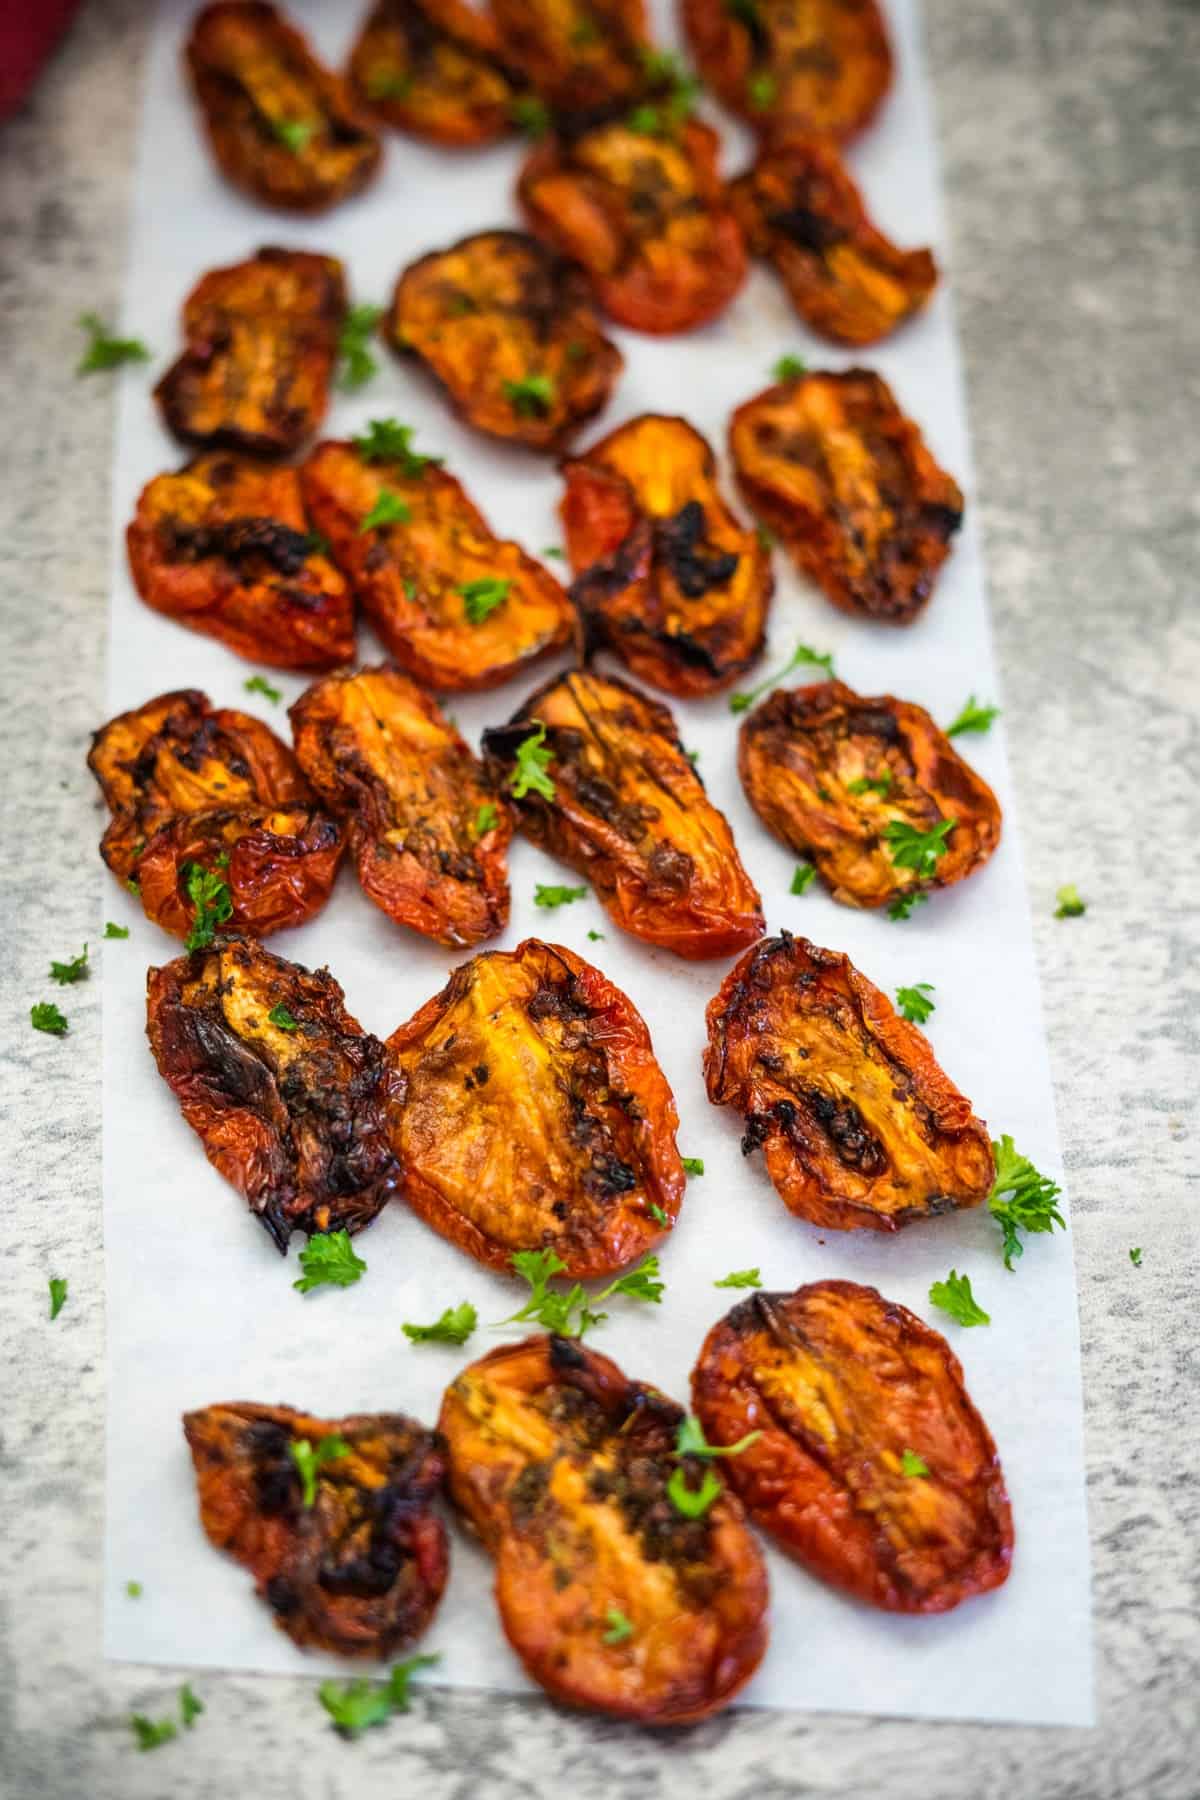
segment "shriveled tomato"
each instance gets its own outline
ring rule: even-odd
[[[184,351],[159,382],[154,392],[168,427],[183,442],[209,448],[221,447],[268,457],[292,452],[317,429],[327,409],[329,384],[347,304],[343,267],[336,258],[285,249],[263,248],[246,261],[206,273],[189,295],[183,310]]]
[[[356,110],[346,85],[315,58],[305,38],[271,5],[258,0],[219,0],[198,12],[186,48],[186,62],[215,158],[226,179],[259,201],[285,210],[309,213],[325,210],[363,188],[376,172],[382,154],[379,139],[365,118]]]
[[[589,645],[606,645],[640,678],[675,695],[694,697],[712,693],[746,670],[761,652],[768,604],[773,588],[769,555],[756,532],[744,528],[729,508],[717,484],[714,456],[705,439],[682,418],[643,414],[562,465],[567,489],[562,504],[568,551],[576,577],[570,594],[581,614]]]
[[[517,193],[535,230],[587,270],[601,305],[614,320],[642,332],[666,334],[688,331],[716,317],[729,304],[744,280],[747,264],[741,230],[726,200],[717,167],[720,140],[711,128],[693,119],[672,127],[662,123],[662,108],[651,105],[569,139],[549,139],[535,148],[520,175]]]
[[[560,583],[514,542],[497,538],[463,487],[450,473],[421,458],[370,460],[350,443],[328,442],[319,446],[299,472],[305,503],[388,651],[409,674],[441,692],[490,688],[509,679],[542,654],[567,642],[572,630],[572,611]]]
[[[907,1309],[856,1283],[832,1280],[803,1286],[793,1293],[757,1293],[737,1306],[709,1332],[693,1374],[693,1402],[709,1443],[727,1446],[756,1431],[762,1435],[721,1468],[755,1520],[815,1576],[884,1611],[918,1614],[941,1613],[1006,1581],[1014,1543],[1009,1503],[994,1440],[965,1390],[961,1366],[945,1340]]]
[[[762,1556],[735,1497],[725,1490],[698,1517],[685,1517],[670,1499],[669,1484],[682,1465],[674,1453],[683,1410],[650,1385],[630,1380],[605,1356],[564,1338],[540,1336],[495,1350],[464,1370],[446,1391],[438,1424],[447,1444],[450,1495],[496,1561],[496,1599],[504,1632],[532,1678],[560,1701],[648,1724],[675,1724],[705,1717],[727,1704],[757,1668],[767,1645],[767,1581]]]
[[[233,938],[148,972],[147,1033],[160,1073],[174,1092],[187,1122],[200,1136],[209,1161],[237,1188],[283,1254],[293,1232],[359,1231],[399,1191],[400,1171],[386,1132],[385,1115],[394,1083],[383,1043],[364,1032],[345,1008],[342,990],[326,969],[313,973],[246,940]]]
[[[301,1647],[382,1659],[414,1641],[426,1630],[438,1606],[448,1574],[448,1536],[436,1507],[444,1476],[444,1453],[436,1435],[402,1414],[361,1414],[328,1421],[287,1407],[233,1401],[188,1412],[182,1422],[196,1472],[201,1523],[213,1546],[229,1553],[253,1575],[257,1595],[270,1607],[277,1625]],[[310,1469],[314,1489],[307,1495],[303,1470]]]
[[[528,939],[513,952],[484,952],[458,968],[444,988],[391,1036],[388,1047],[401,1080],[402,1100],[393,1112],[392,1138],[404,1168],[406,1199],[420,1217],[478,1261],[510,1273],[515,1251],[554,1249],[572,1280],[612,1274],[655,1245],[677,1216],[686,1183],[675,1137],[678,1120],[673,1096],[653,1054],[649,1033],[634,1005],[596,969],[564,948]]]
[[[684,25],[701,74],[725,104],[760,130],[792,126],[825,133],[844,142],[872,121],[892,82],[893,58],[883,16],[876,0],[680,0]]]
[[[512,130],[512,110],[522,84],[502,59],[497,31],[491,21],[464,0],[379,0],[368,16],[350,56],[349,78],[364,107],[387,124],[433,142],[450,146],[470,146],[491,142]]]
[[[576,125],[630,103],[648,90],[649,80],[646,59],[650,43],[644,0],[489,0],[489,12],[497,27],[506,60],[521,73],[559,118]]]
[[[749,505],[779,537],[800,569],[820,585],[841,610],[889,623],[909,624],[928,599],[963,515],[963,495],[954,481],[935,461],[915,424],[902,413],[885,381],[867,370],[805,374],[772,387],[739,407],[730,422],[730,448],[739,483]]]
[[[197,922],[197,903],[188,890],[192,870],[206,871],[223,890],[219,909],[229,930],[257,936],[303,923],[323,907],[331,891],[344,848],[341,828],[318,805],[290,750],[259,720],[234,710],[215,709],[197,689],[164,694],[108,722],[94,736],[88,761],[113,815],[99,846],[104,860],[121,881],[134,883],[146,915],[175,936],[186,937]]]
[[[754,941],[764,929],[760,898],[741,862],[727,820],[706,798],[703,783],[683,748],[670,711],[623,682],[588,671],[572,671],[547,683],[528,698],[508,725],[484,731],[484,754],[515,799],[525,835],[586,876],[615,923],[635,936],[694,960],[729,955]],[[537,759],[548,763],[535,787],[522,776],[528,762],[518,753],[531,742]]]
[[[451,947],[475,945],[502,930],[510,915],[506,855],[512,831],[512,813],[463,739],[432,699],[396,670],[377,668],[324,679],[310,687],[291,709],[297,756],[318,794],[334,813],[345,818],[359,879],[367,895],[397,922]]]
[[[253,661],[291,670],[322,670],[349,660],[354,654],[353,602],[347,583],[311,535],[304,513],[296,470],[270,467],[220,451],[198,458],[176,474],[159,474],[143,489],[126,535],[131,571],[140,596],[149,606]]]
[[[863,976],[846,957],[784,932],[757,945],[740,959],[707,1009],[708,1043],[703,1061],[708,1097],[716,1105],[730,1105],[746,1119],[743,1153],[762,1147],[768,1174],[788,1209],[822,1228],[891,1230],[947,1211],[979,1205],[991,1190],[995,1169],[988,1129],[939,1066],[922,1031],[896,1014],[886,995]]]
[[[969,767],[923,707],[887,695],[864,698],[837,680],[791,690],[777,690],[745,718],[739,737],[739,771],[747,798],[768,829],[790,847],[808,856],[836,901],[869,909],[886,905],[901,915],[932,889],[952,885],[986,863],[1000,840],[1001,810],[992,789]]]
[[[490,230],[418,259],[401,274],[384,330],[394,349],[418,357],[445,390],[456,411],[481,432],[543,451],[559,449],[576,429],[605,405],[623,364],[619,349],[602,333],[588,284],[580,270],[526,233]]]
[[[837,343],[861,347],[885,337],[925,304],[937,284],[937,269],[930,250],[901,251],[876,228],[835,145],[819,136],[794,130],[770,140],[751,169],[730,185],[730,200],[752,253],[773,263],[799,315],[815,331]]]

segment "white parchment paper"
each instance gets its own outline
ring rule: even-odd
[[[898,1235],[819,1233],[788,1215],[755,1160],[739,1154],[740,1120],[707,1104],[700,1075],[705,1006],[729,964],[687,964],[622,936],[592,898],[550,915],[533,907],[534,883],[575,879],[520,839],[512,849],[513,919],[498,948],[541,934],[595,959],[643,1010],[681,1111],[680,1149],[705,1161],[661,1260],[668,1290],[660,1308],[617,1302],[593,1340],[628,1370],[683,1398],[704,1332],[736,1297],[711,1285],[729,1270],[758,1264],[771,1288],[835,1275],[873,1284],[947,1331],[1003,1456],[1018,1537],[1008,1585],[939,1619],[890,1618],[841,1598],[771,1551],[772,1647],[744,1700],[751,1705],[1049,1723],[1091,1722],[1091,1655],[1077,1315],[1069,1234],[1032,1240],[1016,1274],[1004,1271],[997,1230],[982,1211],[942,1218]],[[179,1423],[183,1410],[232,1398],[291,1403],[325,1415],[398,1408],[432,1422],[442,1389],[463,1361],[502,1340],[486,1326],[514,1310],[518,1296],[395,1205],[356,1242],[370,1269],[353,1290],[295,1294],[296,1258],[283,1262],[239,1198],[210,1167],[155,1069],[144,1038],[144,973],[178,952],[113,882],[105,913],[132,927],[129,941],[104,945],[104,1171],[109,1360],[106,1651],[123,1660],[284,1672],[326,1670],[334,1660],[301,1654],[273,1624],[245,1572],[209,1547],[198,1524],[192,1471]],[[1003,725],[959,745],[999,793],[1006,817],[1003,845],[986,869],[900,923],[836,906],[819,888],[789,896],[794,857],[764,832],[741,794],[735,770],[736,721],[721,700],[676,704],[683,735],[764,896],[769,931],[785,926],[847,953],[881,987],[932,981],[938,1008],[927,1029],[940,1060],[997,1135],[1007,1130],[1045,1172],[1061,1172]],[[200,273],[271,243],[329,251],[345,260],[357,299],[383,302],[407,261],[472,231],[512,222],[517,146],[454,155],[391,136],[381,179],[362,197],[313,222],[256,209],[220,182],[198,129],[180,67],[188,0],[164,0],[148,60],[124,326],[155,348],[155,376],[179,348],[178,307]],[[948,722],[969,694],[996,699],[953,316],[945,287],[925,316],[869,355],[968,494],[967,523],[924,618],[900,632],[840,616],[778,556],[767,673],[801,639],[836,656],[838,673],[861,693],[894,691]],[[287,737],[284,709],[304,683],[271,672],[287,699],[277,707],[242,691],[250,666],[139,604],[125,565],[122,535],[142,483],[184,459],[158,422],[145,369],[121,375],[114,482],[110,713],[183,684],[259,713]],[[807,335],[772,276],[759,269],[722,321],[685,338],[655,340],[615,330],[628,362],[611,407],[580,443],[647,409],[685,413],[723,455],[726,419],[786,350],[827,368],[853,361]],[[337,397],[327,429],[340,436],[390,414],[416,425],[420,448],[443,454],[498,529],[537,551],[560,540],[553,462],[490,446],[456,422],[428,385],[380,348],[380,373],[359,397]],[[348,867],[324,915],[271,947],[310,966],[330,965],[364,1027],[384,1036],[442,985],[454,957],[393,925],[362,897]],[[877,219],[902,244],[931,243],[946,266],[933,139],[912,0],[889,0],[897,57],[896,91],[851,161]],[[496,1622],[487,1559],[457,1534],[448,1594],[423,1648],[441,1650],[443,1683],[513,1691],[528,1685]],[[471,1299],[484,1323],[466,1350],[410,1346],[399,1327]],[[993,1325],[965,1332],[928,1306],[927,1287],[952,1267],[969,1274]],[[333,62],[347,52],[362,6],[293,0],[291,12]],[[497,693],[448,701],[468,739],[509,715],[546,669]],[[747,160],[746,135],[724,118],[727,170]],[[675,39],[668,7],[656,6],[660,41]]]

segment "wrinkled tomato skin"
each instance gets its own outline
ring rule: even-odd
[[[369,898],[396,922],[450,947],[470,947],[495,935],[507,925],[510,903],[506,854],[512,831],[512,813],[463,739],[434,702],[397,670],[378,668],[327,678],[311,686],[290,711],[299,762],[329,810],[345,820],[360,883]],[[477,824],[482,808],[490,806],[495,820],[480,832]]]
[[[786,1293],[755,1293],[710,1330],[692,1375],[693,1406],[710,1443],[730,1446],[754,1430],[763,1435],[720,1468],[756,1523],[814,1576],[871,1606],[897,1613],[937,1615],[1005,1583],[1015,1543],[1010,1508],[995,1443],[965,1389],[961,1366],[945,1340],[913,1314],[871,1288],[844,1281],[823,1281]],[[928,1476],[903,1474],[905,1450],[924,1461]]]
[[[444,1450],[437,1436],[402,1414],[365,1414],[327,1421],[287,1407],[231,1401],[184,1414],[183,1429],[195,1470],[201,1525],[213,1546],[231,1555],[253,1574],[257,1596],[270,1607],[276,1624],[300,1647],[359,1657],[385,1658],[414,1642],[429,1627],[449,1574],[449,1539],[436,1507],[444,1479]],[[320,1462],[314,1504],[308,1508],[290,1445],[306,1442],[314,1449],[335,1436],[349,1448],[347,1454]]]
[[[281,456],[296,450],[318,428],[327,408],[330,382],[347,305],[344,271],[335,257],[265,247],[243,263],[207,272],[192,291],[183,308],[184,351],[157,384],[154,394],[169,430],[182,442],[203,449],[228,449],[253,456]]]
[[[203,635],[213,637],[247,660],[297,672],[325,670],[352,659],[355,647],[353,601],[348,584],[332,562],[313,545],[295,468],[271,468],[220,451],[204,455],[178,472],[158,475],[142,491],[126,536],[131,573],[141,599],[154,610]]]
[[[440,692],[482,690],[503,684],[540,657],[570,641],[572,610],[560,583],[514,541],[498,539],[460,482],[445,470],[431,465],[407,477],[395,463],[365,461],[350,444],[330,441],[319,446],[299,472],[307,510],[327,540],[386,649],[412,678]],[[503,602],[479,623],[471,623],[463,588],[487,578],[509,583]],[[363,531],[363,522],[384,492],[400,497],[409,518]]]
[[[511,1275],[514,1252],[552,1248],[572,1281],[611,1275],[657,1245],[678,1215],[686,1182],[675,1139],[678,1121],[673,1095],[656,1060],[645,1023],[629,999],[599,971],[563,947],[528,938],[512,952],[487,952],[458,967],[445,987],[387,1040],[402,1097],[392,1111],[391,1137],[405,1171],[405,1199],[423,1221],[479,1262]]]
[[[925,709],[889,695],[862,698],[840,681],[831,681],[773,693],[745,717],[739,733],[738,768],[747,799],[766,827],[786,845],[811,859],[821,881],[840,904],[871,909],[957,883],[984,865],[999,844],[1002,822],[1000,805],[989,786],[962,758]],[[930,874],[897,865],[884,833],[894,821],[928,833],[947,818],[956,821]],[[852,791],[863,781],[886,785],[886,790]]]
[[[805,374],[772,387],[737,408],[730,423],[729,446],[740,489],[753,512],[778,536],[800,570],[818,584],[836,607],[853,615],[892,625],[910,624],[926,605],[963,517],[962,491],[931,455],[917,426],[902,413],[886,383],[871,371],[852,369],[841,372]]]
[[[528,698],[508,725],[484,731],[484,755],[502,789],[511,790],[518,746],[544,724],[555,795],[549,800],[533,791],[514,801],[524,834],[587,878],[613,921],[634,936],[692,960],[730,955],[758,939],[764,927],[760,898],[740,860],[728,822],[708,800],[701,779],[687,757],[669,709],[621,681],[589,671],[573,671],[549,681]]]
[[[748,1123],[742,1152],[762,1146],[769,1176],[789,1210],[823,1229],[892,1231],[952,1209],[978,1206],[989,1194],[996,1173],[988,1130],[938,1064],[922,1031],[896,1014],[887,998],[843,956],[786,933],[763,941],[739,960],[708,1007],[704,1074],[710,1102],[734,1107]]]
[[[754,0],[750,15],[722,0],[680,0],[684,28],[701,75],[726,106],[761,133],[793,128],[820,132],[842,142],[851,139],[872,122],[892,83],[893,59],[883,15],[876,0]]]
[[[854,182],[833,144],[815,135],[794,132],[768,143],[752,168],[732,183],[728,193],[751,253],[772,263],[800,316],[813,330],[834,342],[855,348],[873,344],[891,333],[926,304],[937,283],[937,269],[930,250],[901,251],[873,225]]]
[[[535,148],[520,174],[517,193],[533,230],[587,270],[601,305],[612,319],[634,330],[658,336],[690,331],[716,318],[729,305],[744,281],[748,265],[742,232],[726,200],[718,170],[719,139],[709,126],[689,119],[672,138],[649,136],[620,121],[605,123],[572,140],[552,138]]]
[[[591,118],[604,117],[641,97],[652,85],[643,57],[651,47],[644,0],[490,0],[489,10],[510,64],[519,70],[558,120],[580,130]]]
[[[272,5],[256,0],[217,0],[197,13],[184,57],[214,157],[226,180],[263,204],[298,213],[322,213],[362,189],[376,173],[382,152],[378,137],[352,103],[347,85],[317,61],[307,42]],[[313,127],[303,143],[288,144],[288,127]]]
[[[543,453],[561,449],[576,430],[605,406],[624,363],[617,346],[603,334],[587,280],[579,268],[527,233],[506,230],[479,233],[418,259],[402,272],[382,331],[397,353],[420,360],[442,389],[457,414],[481,433]],[[521,385],[545,379],[551,385],[540,397]]]
[[[348,75],[362,109],[392,127],[448,148],[471,147],[496,141],[513,131],[512,109],[521,85],[512,71],[503,65],[494,24],[464,0],[381,0],[369,14],[351,54]]]
[[[495,1350],[462,1371],[446,1392],[438,1425],[447,1445],[450,1494],[463,1519],[496,1560],[496,1599],[504,1633],[532,1678],[559,1702],[650,1725],[680,1724],[703,1719],[728,1704],[757,1667],[766,1649],[767,1577],[762,1557],[735,1495],[726,1490],[698,1520],[684,1519],[667,1496],[682,1410],[653,1387],[628,1379],[610,1359],[572,1340],[541,1336]],[[633,1629],[617,1643],[604,1641],[610,1613],[624,1617]],[[701,1471],[697,1458],[683,1458],[687,1480],[697,1487]]]
[[[742,674],[761,654],[773,581],[768,553],[755,532],[744,528],[729,508],[717,484],[715,460],[707,442],[683,419],[649,414],[637,418],[561,466],[566,488],[561,508],[569,557],[576,577],[571,590],[588,647],[608,647],[640,679],[677,696],[697,698],[716,692]]]
[[[155,833],[137,862],[137,879],[144,912],[164,930],[181,939],[188,937],[195,919],[195,907],[187,893],[187,870],[194,865],[218,871],[228,886],[233,909],[224,927],[227,931],[260,938],[280,930],[301,926],[325,907],[346,845],[340,827],[325,813],[310,805],[302,808],[245,810],[234,813],[213,812],[183,817]],[[217,864],[217,855],[229,856],[227,865]]]
[[[327,971],[311,972],[266,951],[248,939],[228,939],[148,972],[147,1033],[159,1072],[178,1098],[185,1120],[201,1138],[208,1161],[241,1193],[283,1255],[293,1232],[359,1231],[400,1191],[400,1171],[386,1134],[386,1111],[393,1098],[393,1078],[383,1046],[347,1012],[341,988]],[[291,1027],[269,1016],[281,1007],[296,1023]]]

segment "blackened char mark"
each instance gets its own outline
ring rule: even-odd
[[[697,499],[689,500],[674,516],[655,522],[654,533],[656,554],[666,565],[683,595],[688,598],[697,598],[731,580],[740,560],[736,553],[716,550],[707,546],[705,509]]]
[[[769,225],[799,247],[819,255],[845,239],[847,233],[833,221],[803,206],[797,206],[773,212],[769,218]]]
[[[187,525],[171,520],[164,521],[162,532],[167,558],[177,561],[194,561],[215,555],[235,564],[260,557],[281,575],[294,576],[303,571],[312,548],[312,540],[308,535],[268,517],[249,516],[209,525]]]

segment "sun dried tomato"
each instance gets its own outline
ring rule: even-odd
[[[337,1420],[322,1419],[285,1407],[239,1402],[211,1406],[184,1414],[184,1431],[195,1467],[201,1522],[212,1545],[229,1553],[254,1576],[256,1593],[272,1610],[276,1624],[299,1645],[353,1656],[388,1657],[426,1631],[446,1585],[449,1557],[447,1534],[436,1507],[444,1476],[444,1453],[437,1436],[403,1414],[360,1414]],[[307,1504],[303,1468],[311,1468],[316,1488]]]
[[[520,175],[517,192],[534,229],[588,271],[600,305],[617,322],[654,335],[686,332],[716,317],[728,305],[744,281],[747,263],[741,231],[726,199],[717,167],[720,140],[710,127],[692,119],[670,128],[653,126],[663,110],[650,105],[625,120],[602,124],[571,140],[550,139],[535,148]]]
[[[463,0],[379,0],[368,16],[350,56],[349,77],[359,100],[371,113],[393,127],[445,146],[470,146],[488,143],[511,132],[513,106],[522,84],[502,60],[496,28],[488,18]]]
[[[221,451],[198,458],[178,473],[157,475],[142,491],[126,536],[131,572],[141,598],[155,610],[204,635],[214,637],[248,660],[292,670],[323,670],[349,660],[354,654],[353,600],[345,580],[313,538],[304,515],[296,469],[270,468]]]
[[[515,800],[525,835],[586,876],[613,920],[631,934],[690,959],[726,956],[753,942],[764,929],[760,898],[741,862],[727,821],[708,800],[667,708],[617,679],[578,670],[553,679],[528,698],[508,725],[484,732],[484,753]],[[520,779],[519,748],[531,738],[543,744],[549,772],[536,789]]]
[[[649,1724],[673,1724],[703,1718],[727,1704],[758,1666],[767,1645],[767,1578],[762,1556],[735,1497],[726,1490],[694,1519],[677,1511],[667,1489],[680,1464],[674,1452],[683,1410],[652,1386],[629,1380],[609,1358],[564,1338],[540,1336],[496,1349],[464,1370],[447,1389],[438,1423],[447,1445],[451,1498],[497,1562],[495,1589],[502,1628],[531,1677],[559,1701]]]
[[[793,126],[847,140],[871,122],[892,83],[893,58],[883,16],[876,0],[681,0],[683,21],[694,56],[705,81],[729,108],[760,130]]]
[[[833,144],[815,135],[794,131],[769,141],[752,168],[730,185],[730,200],[752,253],[773,263],[798,313],[813,330],[838,343],[856,346],[869,345],[888,335],[927,302],[937,283],[937,270],[930,250],[901,251],[873,225],[851,176]]]
[[[769,555],[757,533],[741,526],[718,488],[713,453],[704,438],[682,419],[645,413],[562,465],[567,490],[562,503],[568,550],[576,576],[570,595],[580,612],[589,644],[607,646],[640,678],[675,695],[695,697],[712,693],[746,670],[762,651],[767,609],[773,586]]]
[[[513,817],[470,749],[432,699],[396,670],[378,668],[327,678],[311,686],[291,709],[297,756],[318,794],[335,814],[345,818],[359,879],[367,895],[392,919],[450,947],[472,946],[498,933],[509,920],[506,857]]]
[[[954,481],[935,461],[915,424],[902,413],[885,381],[869,371],[805,374],[772,387],[736,409],[730,424],[730,449],[741,489],[749,505],[781,539],[796,563],[844,611],[890,623],[909,624],[928,599],[963,515],[963,495]]]
[[[762,1434],[740,1454],[723,1460],[721,1469],[755,1521],[817,1577],[876,1607],[899,1613],[938,1614],[1004,1583],[1014,1549],[1011,1514],[995,1443],[965,1389],[961,1366],[944,1339],[907,1309],[856,1283],[832,1280],[803,1286],[793,1293],[757,1293],[735,1307],[709,1332],[693,1374],[693,1402],[709,1443],[728,1446],[754,1431]]]
[[[986,1200],[994,1179],[994,1160],[987,1128],[939,1066],[927,1039],[916,1026],[897,1016],[885,994],[864,977],[846,957],[784,932],[757,945],[740,959],[707,1009],[708,1043],[703,1062],[707,1091],[712,1104],[732,1106],[746,1120],[743,1153],[762,1147],[769,1177],[790,1211],[823,1228],[889,1230]]]
[[[644,0],[490,0],[490,13],[495,22],[506,59],[544,99],[554,114],[576,126],[638,99],[652,84],[652,69],[647,66],[650,41]]]
[[[612,1274],[655,1245],[677,1217],[686,1181],[674,1137],[678,1121],[673,1096],[653,1054],[649,1033],[634,1005],[601,972],[564,948],[528,939],[511,952],[485,952],[457,968],[446,986],[388,1039],[404,1097],[393,1113],[392,1137],[405,1171],[405,1199],[427,1223],[478,1261],[507,1272],[517,1251],[554,1249],[572,1280]]]
[[[400,1170],[388,1139],[385,1116],[395,1086],[385,1047],[345,1010],[343,991],[326,969],[313,973],[246,940],[232,938],[148,972],[146,1029],[159,1071],[177,1097],[187,1123],[201,1137],[208,1160],[240,1192],[283,1254],[293,1233],[356,1232],[369,1224],[400,1187]]]
[[[951,886],[985,863],[999,843],[1002,813],[993,791],[966,763],[923,707],[885,695],[865,699],[837,680],[791,690],[778,689],[744,719],[739,738],[739,771],[748,800],[769,830],[791,848],[808,856],[836,901],[852,906],[908,908],[929,889]]]
[[[481,432],[539,450],[554,450],[605,405],[623,364],[619,349],[603,334],[583,272],[526,233],[490,230],[418,259],[401,274],[384,330],[395,350],[417,356],[443,387],[456,411]]]
[[[409,461],[369,460],[349,443],[327,442],[318,447],[299,472],[305,503],[388,651],[409,674],[441,692],[489,688],[508,680],[536,658],[568,641],[572,630],[572,612],[561,584],[514,542],[497,538],[462,486],[450,473],[418,458]]]
[[[308,213],[326,210],[364,187],[376,172],[382,153],[378,136],[355,107],[345,83],[316,60],[305,38],[271,5],[255,0],[217,0],[197,13],[185,55],[213,153],[225,178],[260,202],[287,210]]]
[[[186,349],[156,385],[155,394],[168,428],[183,442],[209,448],[226,448],[266,457],[292,452],[319,427],[326,411],[330,381],[347,304],[343,267],[335,257],[265,247],[246,261],[205,273],[184,304],[182,320]]]
[[[319,807],[290,750],[262,722],[235,710],[215,709],[197,689],[164,694],[108,722],[94,735],[88,761],[113,815],[99,846],[104,860],[121,881],[134,881],[146,915],[175,936],[186,937],[196,924],[197,907],[189,892],[189,872],[196,868],[213,874],[228,890],[227,929],[256,936],[303,923],[323,907],[331,891],[344,848],[341,828]]]

